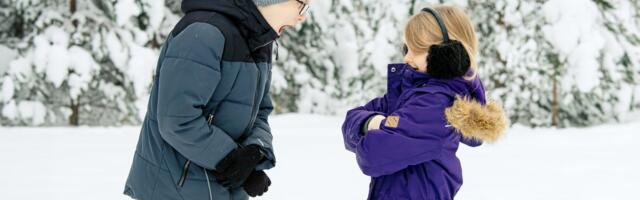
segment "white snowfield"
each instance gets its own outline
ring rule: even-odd
[[[627,122],[582,129],[533,129],[516,126],[510,129],[501,141],[476,148],[461,147],[458,154],[463,164],[464,183],[456,199],[481,200],[598,199],[639,199],[640,171],[640,119]],[[122,192],[138,137],[140,127],[108,128],[0,128],[0,199],[6,200],[25,199],[106,199],[128,199]],[[271,119],[277,158],[277,167],[267,172],[274,182],[268,193],[259,199],[286,200],[314,199],[321,200],[351,200],[366,199],[369,179],[359,171],[353,154],[344,149],[340,128],[343,118],[339,116],[335,117],[296,114],[276,116]]]

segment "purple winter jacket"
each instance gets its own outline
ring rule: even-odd
[[[462,172],[460,162],[456,155],[460,141],[472,147],[481,145],[480,140],[461,136],[448,122],[444,113],[446,108],[452,106],[457,96],[469,97],[483,105],[485,104],[484,88],[479,78],[469,81],[462,78],[457,78],[446,80],[433,78],[428,74],[419,72],[405,64],[389,64],[388,69],[388,91],[383,97],[375,98],[365,105],[353,109],[348,112],[342,128],[344,142],[347,150],[356,153],[357,162],[364,174],[372,177],[368,199],[401,200],[453,199],[462,184]],[[398,123],[386,124],[386,119],[381,122],[380,130],[374,130],[363,133],[362,128],[367,119],[376,114],[399,117]]]

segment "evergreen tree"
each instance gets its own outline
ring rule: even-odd
[[[156,64],[158,48],[166,36],[177,19],[162,3],[158,6],[147,0],[93,1],[64,1],[12,0],[5,9],[12,13],[25,13],[21,15],[12,15],[10,25],[6,30],[21,30],[2,36],[2,44],[18,50],[20,56],[12,61],[2,80],[2,93],[4,97],[0,106],[3,124],[16,125],[115,125],[139,123],[146,105],[146,100]]]
[[[181,15],[179,0],[0,0],[0,57],[0,125],[105,125],[138,124],[146,111],[147,100],[160,47]],[[465,8],[475,23],[480,43],[479,69],[489,96],[502,101],[512,122],[532,126],[586,126],[624,119],[625,115],[640,109],[640,0],[517,0],[457,0],[452,2]],[[386,88],[386,64],[401,61],[402,32],[408,17],[427,4],[453,3],[441,0],[412,0],[390,1],[363,0],[343,1],[314,1],[309,19],[298,28],[287,31],[279,41],[279,58],[274,64],[271,90],[277,113],[295,112],[329,114],[339,114],[374,97],[382,95]]]
[[[623,114],[637,107],[637,100],[634,100],[634,89],[638,83],[634,80],[637,75],[638,67],[630,62],[629,52],[637,52],[639,46],[626,38],[637,37],[638,29],[630,30],[639,26],[631,24],[616,26],[629,31],[628,36],[610,28],[608,24],[625,21],[606,16],[618,12],[626,7],[615,8],[603,1],[550,1],[468,1],[468,7],[478,24],[477,29],[481,43],[480,68],[490,95],[503,101],[513,123],[520,123],[532,126],[586,126],[616,120]],[[633,11],[625,16],[619,16],[637,24],[638,20],[637,11]],[[574,6],[571,12],[564,8]]]
[[[279,57],[274,66],[273,91],[274,100],[277,104],[276,111],[281,112],[305,112],[327,114],[334,114],[340,112],[355,104],[363,103],[368,99],[383,94],[386,87],[386,65],[392,61],[399,62],[401,58],[400,51],[401,42],[399,32],[403,25],[402,21],[408,16],[407,9],[408,1],[395,2],[362,0],[346,1],[335,1],[314,2],[315,10],[310,14],[310,19],[295,31],[286,32],[286,36],[279,40],[282,47],[279,51]]]

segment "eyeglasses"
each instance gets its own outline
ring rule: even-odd
[[[303,5],[302,6],[299,12],[299,15],[306,15],[308,13],[310,5],[305,2],[301,0],[295,0],[299,3]]]

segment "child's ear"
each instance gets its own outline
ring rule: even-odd
[[[428,73],[437,78],[447,79],[464,76],[470,67],[470,60],[469,56],[462,43],[458,41],[452,40],[452,41],[445,43],[430,46],[429,52],[427,58]]]

